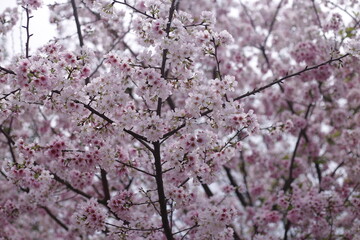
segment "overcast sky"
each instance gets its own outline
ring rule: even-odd
[[[48,7],[45,5],[55,2],[55,0],[43,0],[43,7],[39,9],[32,12],[33,17],[30,21],[30,33],[34,35],[30,38],[30,42],[31,52],[35,51],[37,48],[47,43],[55,34],[55,27],[49,24],[49,14]],[[19,8],[21,15],[19,19],[18,24],[14,27],[12,31],[8,32],[5,37],[7,38],[6,48],[9,55],[11,56],[16,55],[24,51],[25,45],[26,36],[25,29],[20,26],[24,25],[26,20],[26,15],[23,9]],[[0,0],[0,12],[2,12],[8,7],[12,8],[17,6],[17,0]],[[10,59],[6,59],[7,61]]]

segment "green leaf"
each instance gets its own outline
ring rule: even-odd
[[[356,29],[352,27],[349,27],[345,29],[346,37],[350,38],[356,35],[355,34],[353,31]]]
[[[315,161],[314,159],[314,163],[319,164],[325,164],[327,161],[328,160],[324,157],[318,157]]]
[[[34,174],[34,178],[37,179],[40,177],[41,173],[37,172]]]

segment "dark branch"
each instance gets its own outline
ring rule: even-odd
[[[161,154],[159,141],[158,141],[154,143],[153,142],[154,148],[154,153],[153,153],[155,161],[155,167],[156,173],[155,180],[156,178],[157,189],[159,200],[160,210],[162,222],[163,227],[165,236],[166,236],[167,240],[174,240],[171,228],[169,222],[167,208],[167,200],[165,194],[163,181],[162,172]]]
[[[153,19],[157,19],[153,16],[149,15],[145,12],[143,12],[132,6],[127,3],[126,0],[123,1],[125,2],[119,2],[121,1],[114,0],[113,3],[117,3],[122,4],[130,8],[136,12],[141,14],[147,17]]]
[[[105,120],[109,123],[111,124],[115,122],[103,114],[99,112],[93,108],[88,104],[83,103],[77,100],[72,100],[74,103],[81,104],[87,109],[93,113],[94,114],[100,117]]]
[[[107,172],[103,169],[101,167],[101,178],[103,189],[104,194],[104,198],[103,201],[106,202],[109,200],[110,200],[110,195],[109,186],[107,178]]]
[[[92,113],[98,116],[106,121],[110,124],[114,123],[114,121],[106,116],[105,114],[99,112],[92,107],[88,104],[86,104],[77,100],[71,100],[74,102],[78,104],[81,104]],[[148,140],[144,137],[130,130],[124,128],[123,130],[127,133],[129,134],[139,141],[148,149],[152,152],[153,152],[153,149],[147,144],[148,142]]]
[[[64,185],[69,189],[74,192],[88,199],[91,199],[92,196],[89,195],[80,190],[75,188],[68,182],[59,177],[57,174],[53,173],[51,174],[54,176],[54,180]]]
[[[290,229],[291,225],[291,222],[288,220],[286,220],[285,229],[283,240],[288,240],[288,233]]]
[[[243,179],[246,190],[246,194],[248,199],[248,204],[251,206],[253,206],[253,201],[249,191],[248,181],[247,180],[248,174],[246,169],[244,157],[242,152],[240,152],[240,162],[241,160],[240,168],[241,172],[243,175]]]
[[[0,100],[6,99],[7,97],[11,95],[16,93],[17,92],[21,90],[19,87],[18,89],[16,89],[6,94],[3,94],[4,96],[0,98]]]
[[[44,206],[40,206],[40,208],[44,209],[49,216],[58,224],[67,231],[69,230],[67,226],[54,215],[48,208]]]
[[[2,127],[1,125],[0,128],[0,132],[5,136],[7,140],[10,144],[14,145],[15,143],[13,139],[11,137]]]
[[[241,2],[243,1],[240,1],[240,3],[243,8],[245,12],[245,13],[249,19],[251,25],[254,31],[256,32],[256,27],[254,22],[249,12],[247,7]]]
[[[208,198],[213,197],[211,196],[215,196],[214,195],[210,188],[206,183],[202,183],[201,177],[198,176],[197,178],[201,184]]]
[[[220,66],[220,60],[218,58],[218,47],[219,47],[216,43],[215,38],[213,38],[212,41],[213,42],[215,51],[213,55],[215,57],[216,65],[216,70],[215,70],[217,73],[220,80],[222,81],[222,76]],[[217,77],[216,75],[215,77]]]
[[[15,143],[11,136],[0,126],[0,132],[6,137],[8,146],[14,163],[16,163],[17,162],[16,157],[14,152],[12,144],[13,146]]]
[[[301,138],[305,135],[306,127],[303,129],[301,129],[293,152],[290,164],[289,171],[289,175],[287,180],[286,180],[283,188],[284,192],[285,192],[290,189],[292,182],[295,180],[293,176],[294,165],[295,163],[295,159],[299,145],[300,145]],[[313,105],[311,104],[309,104],[304,118],[307,119],[310,113],[310,111]]]
[[[71,0],[71,4],[73,9],[73,13],[75,20],[77,31],[77,33],[79,41],[80,47],[83,47],[84,43],[83,42],[83,38],[81,30],[81,26],[79,20],[79,18],[76,5],[75,0]]]
[[[11,74],[16,75],[16,73],[14,71],[4,68],[0,66],[0,70],[8,74]]]
[[[315,14],[316,15],[319,27],[322,28],[322,26],[319,14],[315,4],[315,0],[312,0],[312,4]]]
[[[322,190],[321,184],[322,180],[322,174],[321,170],[320,165],[318,162],[314,161],[314,163],[317,175],[319,182],[319,192],[323,191]]]
[[[27,7],[23,7],[24,10],[25,8],[26,16],[26,26],[21,26],[26,29],[26,40],[25,47],[26,51],[25,54],[26,58],[27,58],[31,57],[29,55],[29,46],[30,38],[32,35],[32,33],[31,35],[29,31],[30,19],[34,16],[30,16],[30,12],[28,8]]]
[[[171,131],[163,135],[162,139],[164,139],[164,140],[173,135],[186,126],[186,123],[183,123],[183,124]]]
[[[345,164],[345,160],[342,161],[342,162],[338,164],[338,165],[334,170],[331,175],[331,177],[334,177],[338,169],[344,165]]]
[[[353,19],[356,24],[360,23],[359,22],[359,20],[357,18],[344,8],[335,3],[334,3],[331,1],[327,1],[325,2],[329,3],[335,7],[346,13],[347,15]]]
[[[280,9],[283,2],[283,0],[281,0],[278,5],[274,15],[271,22],[268,33],[265,39],[264,40],[263,46],[265,47],[270,35],[272,34],[270,33],[272,33],[275,22]]]
[[[141,143],[149,150],[152,152],[155,150],[148,145],[149,141],[145,137],[138,134],[130,130],[124,128],[123,130],[127,133],[134,137],[136,139]]]
[[[236,182],[231,173],[231,172],[230,168],[226,167],[224,167],[225,170],[228,178],[232,186],[235,187],[235,193],[240,202],[241,202],[242,206],[246,207],[248,205],[246,201],[244,196],[239,192],[237,183]]]
[[[265,85],[250,92],[248,92],[238,97],[234,98],[234,101],[242,99],[260,92],[276,84],[281,83],[285,80],[293,77],[301,75],[301,74],[318,68],[325,65],[330,64],[333,62],[338,61],[342,62],[340,60],[350,55],[349,53],[348,53],[344,55],[334,59],[332,57],[331,59],[327,61],[314,66],[308,67],[306,67],[302,70],[283,77],[279,79],[276,79],[270,83]]]
[[[117,160],[115,161],[121,164],[123,164],[123,165],[136,170],[150,176],[155,177],[155,175],[150,173],[146,171],[131,165],[132,164],[128,164]]]

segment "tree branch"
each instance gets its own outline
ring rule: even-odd
[[[126,0],[123,1],[125,2],[119,2],[121,1],[114,0],[113,3],[118,3],[126,6],[130,8],[136,12],[141,14],[147,17],[153,19],[157,19],[153,16],[149,15],[145,12],[143,12],[128,4]]]
[[[14,141],[8,133],[3,129],[1,125],[0,126],[0,132],[5,136],[7,140],[10,144],[14,145],[16,143]]]
[[[11,74],[16,75],[16,73],[14,71],[4,68],[0,66],[0,70],[6,73],[7,74]]]
[[[54,180],[64,185],[69,189],[74,192],[88,199],[91,199],[92,196],[89,195],[80,190],[73,187],[70,183],[65,180],[61,178],[56,174],[54,173],[50,173],[54,176]]]
[[[175,239],[173,237],[171,228],[169,222],[167,208],[167,200],[165,195],[163,182],[162,171],[161,157],[160,144],[158,140],[157,142],[153,143],[154,147],[154,153],[153,153],[155,161],[156,176],[155,177],[157,186],[157,190],[159,199],[160,210],[163,227],[165,236],[166,236],[167,240],[171,240]]]
[[[30,37],[34,34],[30,34],[29,29],[30,19],[34,16],[30,16],[30,12],[28,8],[27,7],[23,7],[24,11],[25,9],[26,15],[26,26],[21,26],[26,29],[26,40],[25,47],[26,51],[25,53],[25,57],[27,58],[31,57],[29,55],[29,45]]]
[[[101,178],[103,189],[104,194],[104,198],[103,201],[106,202],[109,200],[110,200],[110,195],[109,186],[107,178],[107,172],[103,169],[101,167],[100,173],[101,171]]]
[[[268,33],[264,40],[263,45],[265,47],[270,35],[271,35],[271,34],[273,30],[274,25],[278,14],[282,4],[284,0],[281,0],[278,5],[274,15],[271,22]]]
[[[114,123],[114,121],[106,116],[106,115],[99,112],[93,108],[88,104],[86,104],[77,100],[71,100],[74,102],[78,104],[81,104],[87,109],[94,114],[98,116],[106,121],[110,124]],[[148,142],[148,140],[144,137],[130,130],[124,128],[123,130],[127,133],[131,135],[140,142],[149,150],[153,153],[153,149],[147,144]]]
[[[103,114],[99,112],[93,108],[88,104],[83,103],[77,100],[72,100],[74,103],[81,104],[87,109],[93,113],[94,114],[100,117],[105,120],[109,123],[111,124],[115,122]]]
[[[339,9],[345,13],[350,17],[353,19],[356,24],[356,26],[359,22],[359,20],[357,18],[344,8],[333,2],[328,0],[328,1],[325,2],[329,3],[335,7]]]
[[[329,60],[325,62],[310,67],[306,67],[302,70],[283,77],[282,78],[273,80],[272,82],[261,87],[253,90],[254,91],[248,92],[246,93],[233,99],[234,101],[242,99],[260,92],[276,84],[280,83],[285,80],[291,78],[295,76],[299,76],[303,73],[313,70],[325,65],[330,64],[333,62],[337,61],[342,62],[341,58],[342,59],[350,55],[349,53],[334,59],[332,58]]]
[[[150,176],[155,177],[155,175],[150,173],[146,171],[131,165],[132,164],[129,164],[122,162],[118,160],[115,161],[117,162],[124,165],[124,166],[128,166],[126,167],[132,168],[138,171]]]
[[[305,135],[306,128],[307,126],[303,129],[301,129],[296,143],[295,146],[292,156],[289,169],[289,175],[287,180],[286,180],[283,188],[284,192],[285,192],[290,189],[292,183],[295,179],[293,177],[293,171],[295,160],[295,159],[299,145],[300,145],[301,138]],[[304,118],[307,119],[309,115],[311,107],[314,105],[310,104],[309,104]]]
[[[71,4],[73,9],[73,13],[75,20],[77,31],[77,33],[79,41],[80,47],[83,47],[84,46],[82,33],[81,30],[81,25],[79,21],[79,18],[76,5],[75,0],[71,0]]]
[[[17,163],[16,157],[14,152],[12,144],[13,146],[15,143],[15,142],[9,134],[10,133],[8,133],[3,129],[1,125],[0,126],[0,132],[4,135],[7,140],[7,142],[10,152],[12,158],[14,163]]]
[[[44,209],[49,216],[58,224],[64,229],[67,231],[69,230],[67,226],[54,215],[48,208],[44,206],[40,206],[40,208]]]
[[[254,31],[255,33],[256,31],[256,27],[254,22],[250,14],[246,5],[245,6],[241,0],[240,3],[244,10],[246,15],[249,19],[251,25]]]
[[[243,207],[245,207],[249,204],[246,201],[244,196],[239,192],[237,183],[236,182],[231,173],[231,172],[230,168],[229,168],[225,166],[224,167],[224,168],[226,172],[228,178],[232,186],[235,187],[235,193],[237,197],[241,203]]]
[[[148,141],[145,137],[138,134],[130,130],[124,128],[123,130],[127,133],[134,137],[136,139],[141,143],[149,150],[152,152],[155,150],[148,145]]]
[[[251,206],[253,206],[253,203],[252,198],[249,191],[248,181],[247,180],[248,174],[246,169],[245,162],[243,155],[243,154],[240,150],[240,159],[241,163],[240,165],[240,169],[243,175],[243,179],[246,190],[246,194],[248,199],[248,204]]]
[[[172,130],[169,132],[163,135],[162,139],[164,140],[162,142],[166,140],[168,138],[173,135],[186,126],[186,123],[183,123],[183,124],[173,130]]]
[[[322,29],[322,26],[319,14],[315,4],[315,0],[312,0],[312,4],[315,14],[316,15],[319,27]]]
[[[16,93],[17,92],[21,90],[22,89],[18,88],[6,94],[1,94],[4,95],[4,96],[0,98],[0,100],[6,99],[7,97],[11,95]]]

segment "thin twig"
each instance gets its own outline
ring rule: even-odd
[[[0,100],[6,99],[7,97],[11,95],[16,93],[17,92],[21,90],[19,87],[18,89],[16,89],[6,94],[3,94],[4,96],[0,98]]]
[[[164,134],[162,138],[163,140],[162,142],[166,140],[168,138],[173,135],[186,126],[186,123],[181,124],[179,127],[178,127],[173,130],[172,130],[169,132],[165,134]]]
[[[245,13],[249,19],[251,25],[254,31],[256,32],[256,27],[254,22],[248,10],[247,6],[244,5],[242,1],[240,1],[240,3],[243,8],[245,12]]]
[[[312,4],[315,14],[316,15],[319,27],[322,29],[322,25],[318,11],[315,4],[315,0],[312,0]]]
[[[48,208],[44,206],[40,206],[40,208],[44,209],[49,216],[58,224],[67,231],[69,230],[67,226],[52,213]]]
[[[331,1],[326,1],[327,3],[331,3],[330,4],[344,12],[356,22],[354,23],[358,23],[359,21],[357,18],[350,13],[344,8],[335,3],[334,3]]]
[[[4,68],[0,66],[0,70],[8,74],[11,74],[16,75],[16,73],[14,71]]]
[[[152,177],[155,177],[155,175],[150,173],[146,171],[136,167],[130,164],[125,163],[118,160],[115,161],[117,162],[124,165],[125,166],[130,167],[128,168],[132,168],[136,170]]]
[[[143,12],[132,6],[127,3],[126,0],[123,1],[125,2],[119,2],[121,1],[114,0],[113,3],[117,3],[122,4],[130,8],[136,12],[141,14],[147,17],[153,19],[157,19],[153,16],[149,15],[145,12]]]
[[[115,122],[109,118],[105,115],[99,112],[93,108],[88,104],[86,104],[75,99],[76,100],[72,100],[74,103],[81,104],[87,109],[96,115],[107,121],[107,122],[111,124]]]
[[[78,189],[73,187],[70,183],[61,178],[56,174],[54,173],[50,173],[54,176],[54,180],[64,185],[69,189],[74,192],[88,199],[91,199],[92,196],[89,195]],[[99,200],[98,202],[100,202]]]
[[[130,130],[124,128],[123,130],[127,133],[134,137],[136,139],[141,143],[149,150],[152,152],[155,150],[147,144],[150,142],[145,137],[138,134]]]
[[[272,32],[275,24],[276,19],[282,4],[284,0],[281,0],[278,5],[274,15],[271,22],[268,33],[264,40],[263,45],[265,47],[270,35],[271,35]]]
[[[26,58],[27,58],[31,57],[29,55],[29,47],[30,37],[34,34],[30,34],[29,30],[30,20],[33,16],[30,16],[30,11],[27,7],[23,7],[24,10],[25,8],[26,16],[26,26],[21,26],[26,29],[26,38],[27,36],[25,46],[26,51],[25,54]]]
[[[154,231],[158,231],[162,229],[162,227],[154,228],[147,229],[145,228],[132,228],[121,226],[116,225],[109,223],[105,222],[105,224],[110,226],[118,228],[123,229],[130,231],[150,231],[150,232]]]
[[[316,69],[320,67],[331,63],[336,61],[343,62],[340,60],[350,55],[349,53],[334,59],[332,58],[329,60],[325,62],[310,67],[306,67],[302,70],[283,77],[279,79],[276,79],[270,83],[263,86],[252,91],[246,93],[233,99],[234,101],[242,99],[260,92],[276,84],[281,83],[285,80],[291,78],[295,76],[299,76],[303,73]]]
[[[93,113],[106,121],[110,124],[114,123],[115,122],[104,114],[99,112],[88,104],[86,104],[75,99],[76,100],[72,100],[74,103],[81,104],[87,109]],[[144,137],[130,130],[124,128],[123,130],[127,133],[131,135],[136,139],[142,143],[146,148],[152,152],[153,152],[153,149],[147,144],[148,142],[148,140]]]
[[[175,235],[185,231],[187,231],[199,226],[200,225],[196,224],[192,226],[178,231],[179,232],[172,233]]]

